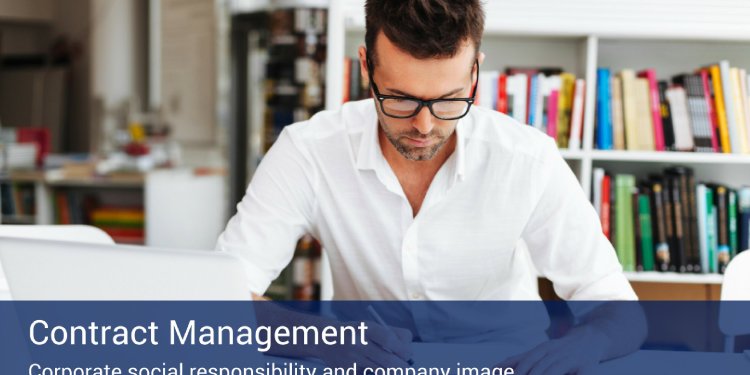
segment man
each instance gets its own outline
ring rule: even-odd
[[[551,138],[498,112],[472,106],[476,91],[478,71],[485,57],[479,50],[485,17],[479,1],[417,0],[367,0],[365,47],[359,47],[360,69],[370,81],[374,99],[344,104],[340,110],[319,113],[308,121],[286,127],[260,165],[237,211],[218,241],[217,249],[236,253],[245,261],[254,295],[260,296],[290,261],[296,240],[307,231],[320,240],[327,253],[333,273],[333,288],[335,299],[460,300],[539,300],[533,287],[535,278],[525,261],[528,257],[517,244],[525,242],[536,269],[552,281],[558,295],[566,299],[636,299],[611,246],[602,233],[596,214]],[[601,357],[622,354],[614,350]]]

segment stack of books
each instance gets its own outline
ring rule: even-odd
[[[581,149],[581,136],[583,128],[583,117],[585,94],[585,81],[570,73],[563,72],[561,68],[551,67],[547,68],[509,67],[504,72],[494,71],[482,71],[479,75],[479,84],[477,94],[477,104],[510,115],[519,122],[533,126],[556,140],[559,148],[577,150]]]
[[[89,214],[91,224],[101,229],[111,236],[117,243],[140,244],[145,244],[144,225],[144,212],[143,208],[137,207],[98,207],[91,210]]]
[[[635,175],[625,174],[613,175],[601,168],[595,168],[593,177],[593,202],[601,221],[603,231],[615,247],[619,259],[625,271],[669,271],[687,273],[721,273],[734,255],[750,247],[750,186],[735,190],[720,184],[696,182],[692,170],[685,167],[666,168],[662,173],[637,182]]]
[[[750,153],[750,77],[745,70],[730,66],[729,62],[725,60],[717,64],[701,67],[690,73],[673,76],[670,81],[658,80],[654,69],[646,69],[637,73],[629,68],[615,74],[607,68],[599,68],[597,72],[597,84],[595,140],[596,148],[603,150],[672,151],[688,151],[743,154]]]

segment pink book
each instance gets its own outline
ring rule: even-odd
[[[548,121],[547,128],[547,134],[553,138],[553,139],[557,140],[557,122],[558,104],[559,90],[553,90],[549,93],[547,107],[548,112],[547,117]]]
[[[663,126],[662,122],[660,106],[659,93],[657,85],[656,74],[654,69],[647,69],[638,73],[638,77],[646,78],[649,83],[650,100],[654,131],[654,140],[656,151],[665,151],[665,146]]]
[[[707,104],[711,126],[711,133],[712,145],[714,152],[721,152],[719,145],[717,133],[718,125],[717,116],[714,104],[714,100],[711,96],[711,91],[708,74],[708,69],[701,69],[700,73],[702,80],[704,94]]]

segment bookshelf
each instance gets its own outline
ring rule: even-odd
[[[560,150],[561,154],[578,178],[586,195],[592,197],[592,172],[594,168],[605,168],[617,173],[631,173],[639,177],[677,165],[693,168],[697,181],[718,181],[734,188],[750,184],[750,155],[677,152],[602,151],[595,149],[594,135],[596,87],[596,68],[607,65],[614,72],[627,68],[635,69],[654,68],[659,79],[667,79],[677,73],[694,71],[697,67],[727,59],[734,66],[750,68],[750,7],[731,0],[699,2],[623,0],[616,2],[603,2],[595,0],[580,0],[573,3],[548,0],[533,0],[525,2],[496,0],[485,3],[486,25],[482,48],[487,56],[482,70],[502,70],[508,66],[558,66],[586,80],[586,94],[583,118],[583,137],[580,150]],[[336,109],[343,100],[343,61],[345,57],[356,57],[357,46],[364,44],[364,13],[362,0],[330,2],[329,10],[326,108]],[[715,299],[722,280],[722,275],[641,272],[626,274],[641,298],[679,299]]]
[[[117,230],[111,235],[117,243],[139,244],[152,246],[209,250],[214,247],[216,239],[225,225],[225,214],[223,200],[225,185],[223,171],[180,168],[176,169],[153,170],[145,173],[127,173],[96,177],[76,176],[66,176],[62,170],[32,171],[11,171],[0,175],[0,185],[29,185],[33,187],[33,207],[30,214],[20,215],[8,215],[3,209],[2,224],[69,224],[112,225],[113,215],[122,218],[119,233],[123,236],[118,239]],[[138,238],[134,238],[131,231],[121,229],[134,226],[138,228]],[[68,218],[61,221],[61,206],[67,207]],[[97,214],[102,222],[97,222]]]

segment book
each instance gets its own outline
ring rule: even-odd
[[[709,266],[709,272],[714,273],[718,272],[718,263],[717,259],[718,247],[718,213],[715,202],[715,197],[714,188],[712,187],[706,189],[707,212],[707,241],[709,246],[708,253],[709,258],[708,262]]]
[[[558,111],[557,132],[556,137],[558,148],[568,148],[570,132],[571,118],[576,77],[573,74],[567,73],[560,74],[561,84],[558,101]]]
[[[653,125],[649,101],[649,85],[648,80],[641,78],[636,78],[634,82],[634,92],[636,112],[637,137],[638,149],[646,151],[654,151],[655,149]]]
[[[730,259],[731,251],[730,249],[728,227],[728,209],[727,204],[728,200],[726,187],[721,185],[716,187],[715,201],[717,216],[717,239],[718,243],[716,257],[717,271],[723,274],[726,267]]]
[[[736,125],[738,130],[738,134],[743,153],[750,153],[750,144],[748,144],[748,129],[746,128],[745,115],[745,108],[741,80],[742,80],[739,69],[734,67],[730,69],[730,79],[732,84],[732,88]]]
[[[603,181],[605,174],[605,170],[602,168],[594,168],[593,171],[593,203],[596,213],[602,218],[601,200],[602,200]]]
[[[689,240],[691,243],[691,257],[690,262],[693,267],[693,272],[699,273],[702,272],[702,267],[700,259],[698,224],[699,218],[697,210],[696,185],[695,177],[692,168],[686,168],[686,179],[687,184],[686,188],[688,196],[688,219],[690,226],[690,236]]]
[[[708,69],[703,68],[698,71],[701,77],[701,82],[703,87],[704,97],[708,111],[708,116],[710,124],[710,130],[712,147],[713,151],[717,153],[721,152],[718,130],[718,121],[716,112],[714,95]]]
[[[732,145],[729,139],[729,129],[728,125],[725,105],[724,94],[719,66],[717,63],[708,68],[710,73],[711,81],[713,87],[712,91],[714,94],[717,122],[718,126],[719,138],[723,153],[732,153]]]
[[[608,150],[612,149],[612,129],[611,103],[610,98],[611,94],[610,71],[608,68],[597,68],[597,86],[596,109],[596,147],[601,150]]]
[[[642,184],[638,198],[640,231],[641,239],[641,267],[643,271],[654,271],[654,238],[652,230],[653,226],[652,224],[651,203],[650,205],[651,191],[647,184]]]
[[[687,105],[687,94],[684,88],[679,86],[672,86],[666,90],[665,95],[669,104],[675,139],[674,149],[677,151],[692,151],[694,148],[694,139],[692,134],[690,118]]]
[[[665,151],[664,131],[661,118],[659,92],[657,84],[656,74],[654,69],[647,69],[638,73],[638,77],[645,78],[648,82],[649,99],[654,135],[653,137],[656,151]]]
[[[698,223],[699,243],[700,263],[701,269],[704,273],[709,272],[709,267],[708,263],[709,257],[708,249],[709,249],[707,226],[708,215],[706,191],[707,187],[703,184],[698,184],[696,188]]]
[[[703,86],[702,78],[698,75],[682,75],[674,78],[674,82],[684,87],[686,91],[687,99],[687,105],[689,113],[695,148],[695,151],[702,152],[714,152],[710,118],[708,109],[706,105],[706,98]]]
[[[610,208],[611,200],[611,177],[609,174],[605,174],[602,179],[601,184],[601,201],[600,208],[601,212],[600,216],[601,220],[601,224],[605,235],[612,243],[611,226],[611,206]]]
[[[735,190],[728,190],[727,214],[728,216],[728,230],[730,250],[730,258],[735,256],[738,252],[738,244],[737,221],[737,198]]]
[[[626,150],[625,141],[624,118],[622,96],[622,82],[620,77],[616,76],[612,77],[611,94],[612,92],[611,106],[611,111],[613,134],[612,134],[614,146],[614,149],[619,150]]]
[[[692,224],[694,220],[694,211],[692,207],[694,200],[691,203],[690,196],[690,189],[688,179],[688,175],[693,175],[690,169],[682,167],[674,167],[664,170],[665,173],[675,186],[673,186],[673,207],[675,211],[675,221],[677,242],[676,242],[678,253],[674,260],[679,261],[678,272],[694,272],[695,267],[698,262],[697,253],[694,249],[695,242],[692,233],[693,229]],[[675,198],[679,202],[674,202]]]
[[[639,200],[640,194],[640,187],[636,185],[632,190],[630,200],[632,205],[633,215],[634,250],[635,260],[635,271],[644,271],[642,248],[642,238],[640,208],[640,204]]]
[[[665,81],[659,81],[658,86],[660,101],[660,110],[664,132],[665,144],[665,148],[668,150],[674,150],[675,141],[674,138],[674,133],[671,114],[670,107],[666,97],[666,91],[668,87],[668,83]]]
[[[558,108],[558,90],[552,90],[547,100],[547,122],[546,126],[547,134],[554,139],[557,135],[557,122],[559,118],[557,114]]]
[[[735,102],[733,90],[733,80],[728,60],[723,60],[719,62],[719,69],[721,77],[724,105],[726,113],[727,124],[729,131],[729,140],[731,144],[732,153],[747,153],[747,148],[745,140],[741,136],[737,118],[737,113],[735,109]]]
[[[508,103],[507,82],[507,74],[499,74],[497,82],[497,88],[496,111],[507,114],[509,105]]]
[[[619,73],[622,84],[623,117],[625,132],[625,142],[627,150],[640,150],[640,144],[638,140],[638,131],[639,127],[638,122],[638,112],[636,104],[636,98],[635,75],[633,71],[628,69],[625,69]]]
[[[584,105],[586,85],[584,79],[576,79],[575,84],[571,117],[571,127],[568,148],[571,150],[577,150],[581,149],[584,109]]]
[[[635,177],[632,175],[621,174],[615,176],[616,194],[615,202],[616,206],[616,221],[615,246],[618,258],[622,266],[625,271],[635,271],[635,252],[632,203],[631,198],[632,191],[635,185]]]
[[[740,252],[745,250],[750,249],[750,187],[743,187],[738,190],[738,248]]]
[[[670,252],[668,242],[668,235],[671,231],[666,230],[667,226],[664,199],[664,192],[662,182],[652,178],[651,182],[652,206],[653,218],[652,223],[655,242],[655,269],[661,271],[668,271],[670,262]]]
[[[477,104],[483,107],[495,110],[497,107],[496,99],[497,85],[499,77],[499,71],[480,71],[478,79]]]
[[[539,86],[539,74],[531,74],[529,80],[528,100],[527,107],[527,119],[526,123],[532,126],[535,122],[536,110],[537,106]]]
[[[521,123],[526,123],[527,119],[526,111],[527,91],[527,75],[522,73],[516,73],[518,74],[508,75],[506,83],[507,83],[508,107],[508,114]]]

